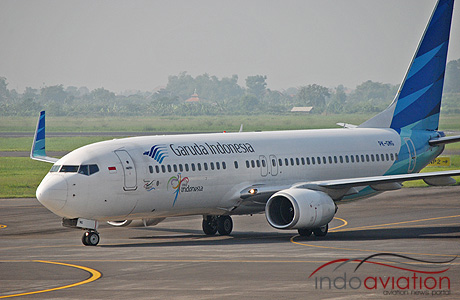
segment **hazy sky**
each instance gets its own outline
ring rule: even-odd
[[[436,0],[289,0],[285,1],[263,0],[222,1],[218,0],[80,1],[0,0],[0,75],[7,78],[10,87],[22,92],[27,85],[38,89],[44,85],[85,86],[91,89],[102,87],[117,92],[130,89],[149,90],[167,83],[168,75],[176,75],[185,70],[193,76],[205,73],[221,78],[239,74],[239,84],[244,85],[244,79],[250,75],[267,75],[268,88],[279,89],[316,83],[330,88],[342,84],[352,88],[366,80],[397,84],[403,77],[435,4]],[[460,59],[460,3],[454,11],[448,60]]]

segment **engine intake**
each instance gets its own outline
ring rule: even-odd
[[[324,192],[297,188],[292,188],[280,191],[271,196],[267,202],[265,212],[268,223],[273,227],[277,229],[295,229],[316,228],[328,224],[334,216],[336,211],[336,207],[334,202],[331,197]]]

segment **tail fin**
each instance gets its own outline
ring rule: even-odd
[[[45,142],[45,111],[41,111],[39,117],[35,134],[30,154],[30,158],[35,160],[42,161],[50,163],[54,163],[59,160],[52,157],[48,157],[46,153]]]
[[[379,114],[360,125],[359,127],[388,128],[392,128],[396,130],[407,129],[432,130],[438,130],[438,125],[447,55],[450,31],[454,0],[439,0],[427,26],[397,95],[389,107]]]

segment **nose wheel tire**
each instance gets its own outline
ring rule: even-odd
[[[232,232],[233,226],[233,222],[230,216],[219,216],[217,219],[217,231],[218,231],[220,235],[228,235]]]
[[[88,231],[86,232],[85,232],[82,238],[82,243],[86,246],[95,246],[99,243],[100,239],[100,238],[98,233],[94,231]]]

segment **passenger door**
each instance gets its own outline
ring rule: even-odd
[[[137,189],[137,176],[135,166],[133,161],[131,157],[127,151],[123,150],[116,150],[115,153],[118,157],[122,165],[124,174],[124,190],[129,191],[133,191]]]

